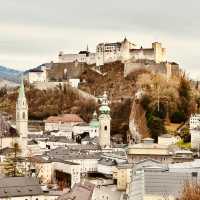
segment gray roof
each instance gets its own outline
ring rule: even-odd
[[[33,157],[30,159],[34,159],[32,160],[40,163],[48,163],[57,162],[64,163],[70,165],[78,165],[80,164],[76,163],[64,160],[64,159],[61,158],[63,157],[51,157],[39,155]]]
[[[38,180],[36,178],[28,177],[6,177],[0,179],[0,198],[17,197],[31,196],[35,196],[42,195],[43,193],[43,192],[40,185],[39,184]]]
[[[6,148],[0,149],[0,155],[8,155],[8,154],[13,152],[13,148],[8,147],[4,147]]]
[[[98,162],[99,164],[107,166],[117,166],[117,161],[115,160],[110,159],[106,158],[101,158]]]
[[[145,184],[145,192],[146,194],[155,195],[172,195],[176,197],[178,197],[183,189],[184,185],[187,181],[195,181],[200,182],[200,177],[197,173],[197,177],[195,177],[195,175],[191,173],[181,173],[165,171],[161,171],[149,170],[149,168],[146,172],[146,169],[144,174]]]
[[[83,182],[85,183],[81,183],[75,184],[70,193],[65,194],[58,198],[58,200],[73,200],[71,199],[76,200],[90,200],[92,199],[92,195],[95,187],[95,185],[89,182]]]

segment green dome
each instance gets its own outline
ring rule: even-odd
[[[95,128],[99,128],[100,126],[99,121],[95,119],[93,119],[92,121],[91,119],[90,125],[89,123],[90,127]]]
[[[109,106],[105,105],[102,105],[99,109],[101,113],[109,113],[110,111],[110,110]]]

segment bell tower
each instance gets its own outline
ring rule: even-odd
[[[100,128],[99,131],[99,143],[102,149],[103,148],[109,148],[110,146],[110,121],[111,123],[110,111],[107,93],[105,91],[103,95],[101,105],[99,109],[100,114],[99,119]]]
[[[16,108],[16,129],[17,131],[20,136],[20,145],[22,153],[22,154],[26,152],[27,144],[28,126],[28,106],[25,94],[24,87],[23,78],[22,78],[19,90],[19,94],[17,99]]]

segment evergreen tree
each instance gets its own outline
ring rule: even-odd
[[[185,114],[186,117],[184,118],[188,118],[189,117],[191,113],[190,109],[191,97],[190,93],[191,89],[190,86],[190,82],[184,77],[183,76],[180,80],[179,88],[178,90],[180,98],[179,111]]]

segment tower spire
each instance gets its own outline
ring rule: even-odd
[[[20,85],[19,90],[18,98],[16,104],[16,129],[20,137],[20,147],[22,151],[22,156],[26,156],[27,150],[27,144],[28,126],[28,106],[25,94],[24,84],[23,80],[23,76],[22,76]]]
[[[23,74],[21,77],[21,81],[19,89],[19,97],[25,97],[24,83],[23,78]]]

